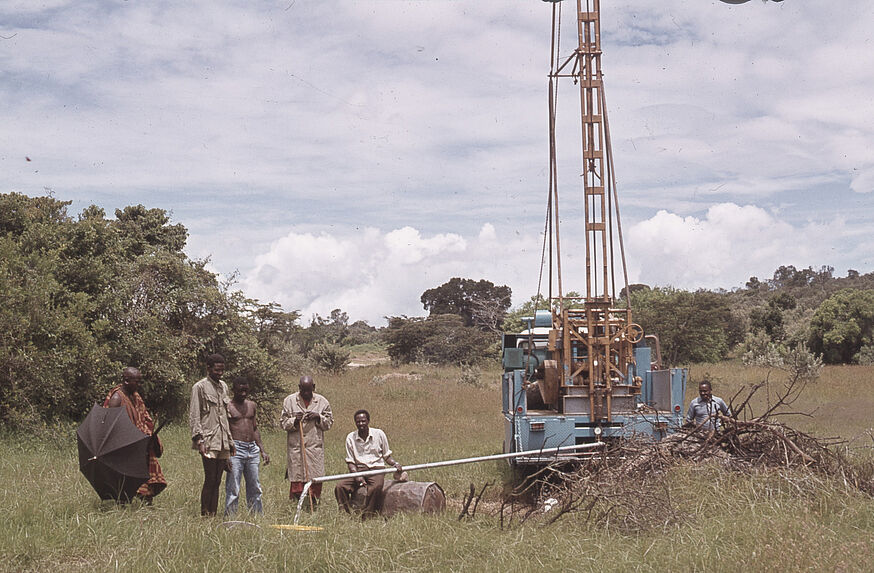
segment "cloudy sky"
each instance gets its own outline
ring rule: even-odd
[[[317,1],[168,1],[6,0],[0,4],[0,190],[72,200],[73,215],[92,203],[113,211],[131,203],[166,209],[189,229],[188,255],[211,260],[211,268],[225,277],[237,272],[238,286],[250,296],[310,315],[338,308],[378,326],[386,315],[421,315],[420,293],[457,276],[510,285],[517,304],[536,293],[547,186],[546,76],[549,64],[551,5],[537,0]],[[603,62],[631,282],[683,288],[737,288],[753,276],[768,279],[779,265],[834,266],[836,275],[874,271],[874,91],[873,3],[869,0],[754,2],[733,6],[715,0],[602,0]],[[565,284],[582,291],[578,260],[565,263]],[[559,141],[566,153],[578,153],[579,135]],[[577,92],[568,83],[560,87],[561,102],[572,102]],[[562,53],[571,52],[574,31],[565,28]],[[563,23],[572,27],[574,4],[565,1]],[[570,112],[558,120],[575,130],[580,120]],[[577,223],[568,209],[562,229]]]

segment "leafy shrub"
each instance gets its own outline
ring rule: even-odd
[[[332,373],[340,373],[347,370],[351,355],[349,350],[338,345],[325,342],[315,344],[309,355],[310,359],[316,367],[324,371]]]
[[[825,363],[853,363],[862,347],[874,344],[874,290],[862,290],[842,289],[823,302],[816,311],[811,321],[809,342],[812,349],[821,354]]]
[[[640,324],[648,334],[659,335],[664,360],[669,364],[680,364],[692,362],[714,362],[724,359],[732,347],[743,339],[743,330],[737,319],[732,313],[727,299],[716,293],[701,290],[690,292],[669,288],[656,288],[649,290],[632,291],[631,297],[634,321]]]
[[[458,382],[460,384],[470,386],[477,388],[483,388],[487,385],[484,381],[480,369],[473,366],[463,365],[461,371]]]
[[[445,314],[420,318],[392,317],[384,335],[386,340],[388,353],[393,362],[398,363],[416,362],[449,365],[471,365],[497,357],[497,337],[478,328],[464,325],[464,320],[461,316],[453,314]]]
[[[782,345],[767,342],[753,347],[743,356],[743,362],[748,365],[759,366],[781,370],[789,373],[790,378],[805,382],[812,382],[818,379],[822,371],[823,365],[823,360],[805,345],[801,344],[788,348]]]
[[[206,261],[189,260],[183,251],[187,231],[181,224],[170,224],[167,212],[138,205],[115,211],[115,220],[107,219],[103,210],[91,205],[75,220],[67,214],[68,201],[10,193],[0,195],[0,401],[0,426],[36,427],[40,421],[79,419],[119,381],[123,366],[138,366],[143,374],[143,395],[153,413],[161,417],[179,414],[187,406],[189,382],[204,376],[203,357],[218,351],[226,356],[229,375],[249,375],[262,398],[273,399],[280,394],[278,370],[267,345],[259,339],[255,313],[263,306],[241,295],[206,269]]]
[[[874,344],[869,344],[861,348],[858,355],[859,357],[857,362],[861,365],[874,365]]]

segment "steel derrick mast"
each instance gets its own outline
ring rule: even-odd
[[[549,87],[550,183],[549,211],[550,243],[550,303],[552,322],[548,348],[551,360],[547,362],[546,390],[562,395],[564,413],[587,413],[593,422],[610,422],[616,405],[623,410],[633,406],[634,398],[641,393],[640,379],[631,374],[635,360],[632,346],[642,338],[643,330],[632,322],[632,312],[627,300],[623,306],[617,306],[616,273],[621,270],[622,285],[628,291],[605,99],[601,59],[600,0],[576,0],[577,46],[571,55],[561,61],[556,51],[560,49],[560,2],[553,3],[553,32]],[[558,83],[571,80],[579,87],[582,192],[569,200],[582,202],[586,284],[585,297],[568,297],[563,290],[561,256],[556,118]],[[614,249],[614,243],[618,243],[618,254]]]
[[[621,288],[629,292],[622,238],[602,69],[600,0],[575,0],[575,45],[569,56],[561,56],[561,1],[546,0],[552,3],[552,44],[548,77],[549,109],[549,181],[544,253],[548,250],[548,310],[535,310],[533,316],[523,317],[524,331],[502,334],[502,405],[505,452],[528,452],[541,448],[569,447],[629,438],[660,440],[681,425],[687,370],[662,367],[657,336],[644,336],[642,328],[632,322],[632,310],[627,296],[620,300]],[[581,296],[564,289],[562,258],[585,260],[574,264],[574,273],[569,273],[582,290],[582,269],[585,273],[585,292]],[[533,454],[514,458],[513,465],[540,465],[554,462],[557,457]],[[575,119],[559,122],[559,85],[574,84],[568,103],[560,108]],[[577,140],[580,152],[562,156],[557,148],[568,148]],[[556,454],[559,458],[578,459],[586,453]],[[560,193],[559,175],[568,184]],[[540,274],[542,282],[546,260],[545,255]]]

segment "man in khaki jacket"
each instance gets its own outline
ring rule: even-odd
[[[223,471],[230,468],[230,457],[235,454],[235,447],[229,426],[227,406],[230,400],[227,385],[221,380],[225,367],[225,358],[219,354],[213,354],[207,358],[207,376],[193,385],[189,411],[189,422],[192,440],[192,448],[200,452],[204,473],[204,481],[201,493],[201,516],[214,516],[217,510],[219,493]]]
[[[287,431],[287,477],[290,482],[290,500],[299,499],[306,481],[325,475],[324,464],[324,432],[330,429],[333,424],[333,417],[330,405],[325,397],[314,392],[315,384],[311,376],[302,376],[299,381],[299,391],[288,396],[284,401],[279,425]],[[309,494],[315,503],[319,500],[323,485],[319,483],[310,487]],[[301,426],[303,430],[303,441],[301,437]],[[302,454],[302,440],[304,453]]]

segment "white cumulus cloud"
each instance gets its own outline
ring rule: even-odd
[[[630,265],[633,280],[659,286],[671,285],[680,288],[730,288],[742,286],[750,276],[769,278],[780,265],[794,265],[800,268],[811,266],[831,265],[837,268],[844,262],[845,254],[836,252],[834,248],[848,232],[842,220],[837,219],[824,223],[807,222],[801,225],[793,225],[757,206],[722,203],[711,206],[703,217],[681,216],[664,210],[632,227],[629,233],[629,250],[632,254]]]
[[[299,310],[306,324],[315,312],[325,317],[334,307],[346,311],[352,320],[363,319],[376,326],[384,325],[384,316],[404,314],[413,316],[426,314],[419,300],[425,290],[438,286],[453,277],[484,279],[522,289],[515,298],[523,299],[535,294],[539,238],[512,233],[505,237],[490,223],[485,223],[474,237],[465,238],[457,234],[426,235],[411,226],[384,232],[374,228],[336,230],[332,233],[315,234],[293,231],[273,243],[267,251],[256,256],[253,270],[245,274],[240,285],[247,294],[260,300],[278,302],[287,310]]]
[[[868,168],[860,170],[855,173],[851,181],[851,189],[857,193],[869,193],[874,192],[874,166],[869,166]]]

